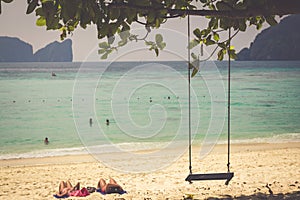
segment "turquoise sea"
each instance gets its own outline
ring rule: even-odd
[[[187,73],[186,64],[182,62],[141,63],[133,62],[119,62],[111,63],[0,63],[0,159],[27,157],[38,157],[75,154],[85,153],[85,145],[103,146],[106,152],[111,150],[108,146],[117,144],[125,148],[144,150],[148,148],[159,148],[159,143],[167,143],[174,140],[186,140],[188,132],[188,96],[185,77]],[[231,78],[231,141],[237,143],[248,142],[277,142],[300,141],[300,62],[292,61],[276,62],[232,62]],[[215,133],[219,143],[225,143],[227,138],[227,62],[215,62],[217,71],[210,71],[209,63],[191,80],[192,92],[192,131],[195,142],[200,144],[206,136],[208,128]],[[81,86],[80,77],[87,81],[96,81],[96,85],[92,85],[93,94],[88,96],[77,92]],[[214,93],[214,81],[223,84],[225,93]],[[135,70],[139,65],[148,68],[140,71]],[[43,141],[45,137],[49,138],[50,143],[46,146]],[[92,104],[85,109],[86,104]],[[92,124],[88,123],[92,117]],[[52,76],[53,71],[57,76]],[[107,126],[106,119],[110,122]]]

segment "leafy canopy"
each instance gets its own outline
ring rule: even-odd
[[[193,31],[194,39],[190,41],[188,48],[192,49],[198,45],[215,46],[214,53],[218,50],[217,54],[220,61],[227,52],[231,58],[235,58],[235,51],[230,44],[230,40],[240,31],[244,31],[250,26],[254,26],[259,30],[265,22],[271,25],[277,24],[275,17],[290,14],[300,13],[300,0],[234,0],[27,0],[28,4],[26,14],[35,13],[37,17],[36,25],[41,26],[46,26],[47,30],[58,30],[61,32],[60,36],[62,40],[80,26],[85,29],[88,25],[96,25],[99,39],[107,38],[107,41],[99,44],[99,53],[102,59],[106,59],[111,52],[125,45],[130,41],[143,40],[150,50],[154,50],[157,56],[166,45],[161,35],[157,34],[154,41],[148,41],[147,36],[151,29],[158,28],[170,18],[183,18],[189,15],[195,15],[204,16],[209,19],[208,27],[201,29],[197,28]],[[147,34],[142,38],[129,32],[133,23],[137,23],[145,27]],[[234,29],[231,38],[222,39],[220,33],[230,29]],[[198,55],[192,54],[193,61],[191,65],[195,72],[199,63]],[[1,2],[10,3],[14,0],[0,0],[0,14],[1,12]],[[120,39],[117,44],[113,44],[117,35]]]

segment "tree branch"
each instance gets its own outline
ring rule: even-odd
[[[155,12],[165,10],[169,16],[163,16],[167,18],[186,16],[184,15],[205,16],[225,17],[232,18],[245,18],[257,16],[283,15],[294,14],[300,14],[300,0],[266,0],[265,6],[261,7],[254,7],[246,9],[221,10],[207,10],[203,9],[199,10],[194,10],[174,9],[163,7],[146,6],[142,6],[134,4],[124,3],[117,3],[109,4],[109,7],[114,8],[131,8],[144,11],[148,11]]]
[[[227,17],[236,19],[239,18],[245,18],[258,16],[283,15],[296,14],[300,14],[300,0],[299,2],[299,6],[292,9],[287,10],[283,9],[274,9],[270,10],[264,9],[258,9],[236,10],[229,11],[215,10],[203,10],[205,9],[199,10],[187,10],[173,9],[169,9],[168,12],[171,15],[177,15],[182,16],[186,15],[203,16]]]

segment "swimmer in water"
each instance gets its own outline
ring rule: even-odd
[[[47,137],[44,139],[44,144],[47,145],[49,144],[49,141]]]
[[[91,119],[90,117],[89,122],[91,128],[93,123],[92,121],[92,118]]]

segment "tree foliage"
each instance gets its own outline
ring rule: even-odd
[[[99,39],[107,38],[107,41],[99,44],[99,52],[103,59],[107,58],[108,54],[127,44],[128,41],[132,41],[143,40],[150,50],[154,50],[156,55],[166,46],[161,35],[156,35],[155,41],[147,41],[146,37],[152,28],[158,28],[170,18],[183,18],[189,15],[198,15],[207,17],[209,20],[207,27],[202,29],[196,28],[193,32],[194,38],[190,43],[188,48],[193,48],[199,45],[216,46],[214,52],[218,51],[217,55],[219,60],[223,60],[224,54],[229,53],[230,57],[235,58],[235,51],[230,45],[230,40],[240,31],[244,31],[250,26],[254,26],[259,30],[265,22],[271,25],[276,25],[275,16],[280,16],[291,14],[300,13],[300,0],[191,0],[27,0],[28,4],[26,14],[36,13],[37,18],[36,25],[41,26],[46,26],[47,30],[59,30],[61,39],[65,38],[79,27],[85,28],[89,25],[93,24],[97,27]],[[130,30],[133,23],[137,23],[145,27],[147,33],[145,37],[141,38],[131,33]],[[222,39],[219,34],[229,29],[234,31],[231,38]],[[1,2],[9,3],[14,0],[0,0],[0,13],[1,11]],[[199,58],[195,55],[191,55],[194,60],[193,63],[197,63]],[[115,40],[117,34],[120,39],[117,44],[113,44]],[[190,66],[195,68],[194,64]]]

